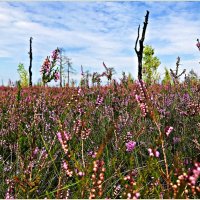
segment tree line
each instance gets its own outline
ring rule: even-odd
[[[154,49],[149,45],[144,45],[145,36],[148,23],[149,15],[149,11],[147,11],[142,31],[142,35],[140,39],[140,24],[138,27],[138,34],[136,40],[134,49],[136,53],[138,60],[138,80],[144,80],[147,85],[158,83],[160,79],[160,75],[158,72],[158,68],[161,63],[158,57],[154,56]],[[53,80],[57,81],[60,80],[60,87],[63,87],[63,85],[70,85],[70,74],[74,74],[75,70],[73,69],[71,59],[66,56],[64,48],[58,48],[53,51],[51,56],[47,56],[41,68],[42,80],[42,85],[46,85]],[[181,76],[185,75],[185,81],[198,80],[198,76],[193,69],[186,75],[186,69],[179,73],[180,57],[177,57],[176,67],[174,71],[171,67],[169,71],[165,66],[165,70],[164,77],[161,83],[177,83]],[[101,82],[101,77],[105,76],[108,80],[109,83],[111,83],[113,74],[114,72],[114,68],[108,68],[103,61],[103,65],[106,70],[102,73],[95,72],[91,75],[88,71],[84,72],[83,70],[83,66],[81,66],[81,73],[82,77],[79,85],[84,85],[89,86],[89,77],[92,77],[92,85],[94,86],[95,84],[99,86]],[[29,53],[30,64],[28,73],[25,69],[24,65],[21,62],[18,66],[18,72],[20,77],[20,81],[22,86],[32,86],[32,63],[33,57],[32,46],[32,42],[33,38],[30,36],[29,45],[30,49],[28,53]],[[125,72],[122,72],[123,77],[122,79],[124,80],[129,77],[129,79],[133,79],[130,74],[126,78]],[[198,38],[196,47],[200,50],[200,43]],[[65,78],[67,78],[67,83],[65,82]],[[66,69],[67,73],[64,73]],[[73,80],[71,84],[74,84]],[[137,48],[139,44],[139,49]]]

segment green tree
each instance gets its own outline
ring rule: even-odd
[[[59,48],[60,52],[59,59],[60,71],[59,69],[60,73],[60,87],[62,87],[66,82],[65,78],[67,78],[67,83],[69,87],[70,84],[70,74],[75,74],[75,70],[72,66],[72,63],[70,58],[69,58],[65,55],[65,51],[64,48]]]
[[[158,68],[161,63],[159,59],[155,56],[154,55],[154,50],[151,46],[147,45],[148,46],[145,46],[143,53],[143,80],[149,85],[154,83],[158,81],[160,77],[158,72],[157,71]]]
[[[131,74],[130,72],[128,75],[128,82],[129,84],[134,82],[134,79],[132,75]]]
[[[171,83],[172,84],[173,83],[172,78],[168,69],[165,67],[165,75],[162,81],[163,84]]]
[[[60,76],[58,67],[57,66],[58,61],[59,59],[60,51],[58,48],[56,49],[52,52],[51,58],[50,56],[47,56],[41,67],[41,71],[40,71],[42,75],[42,81],[44,86],[49,82],[51,82],[54,78],[54,82],[55,81],[59,80]]]
[[[28,77],[28,73],[25,68],[23,64],[21,63],[19,63],[17,71],[18,71],[20,78],[21,86],[24,87],[29,85]]]
[[[198,82],[198,76],[196,72],[195,72],[192,68],[186,77],[185,75],[185,81],[189,83],[196,82]]]

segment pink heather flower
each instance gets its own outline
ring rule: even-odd
[[[84,176],[86,174],[83,172],[78,172],[79,177],[80,176]]]
[[[189,180],[192,185],[195,185],[197,182],[200,176],[200,163],[198,162],[196,162],[194,167],[192,171],[192,173],[189,177]]]
[[[64,160],[63,162],[63,168],[66,170],[68,170],[68,165]]]
[[[44,62],[41,68],[41,72],[44,73],[49,73],[50,72],[51,64],[49,58],[47,57]]]
[[[80,87],[78,90],[78,95],[80,95],[82,91],[82,89]]]
[[[59,80],[60,77],[59,72],[56,71],[54,74],[54,79],[55,81]]]
[[[62,133],[60,132],[57,133],[57,137],[61,144],[63,143],[63,138],[65,142],[70,140],[71,139],[71,135],[65,131],[63,133],[64,138],[63,136],[62,138]]]
[[[38,151],[39,153],[39,149],[40,148],[36,147],[33,153],[34,156],[37,155]]]
[[[159,158],[160,154],[159,151],[158,151],[154,149],[149,148],[148,150],[149,154],[149,156],[150,156],[154,157]]]
[[[124,145],[126,145],[126,151],[130,152],[133,151],[134,147],[135,149],[136,143],[137,142],[131,141],[130,141]]]
[[[177,137],[173,137],[173,143],[175,144],[181,141],[181,138]]]
[[[62,137],[61,132],[58,132],[57,135],[58,139],[60,142],[61,144],[62,142]]]
[[[92,155],[92,158],[96,158],[97,152],[93,152],[95,153]]]
[[[171,127],[167,126],[165,129],[165,132],[168,137],[171,132],[172,132],[173,128],[174,127],[169,126]]]
[[[155,151],[155,157],[159,158],[160,154],[158,151]]]
[[[64,134],[63,132],[65,140],[67,140],[67,141],[71,139],[71,135],[68,133],[64,131]]]
[[[136,94],[135,97],[138,103],[140,103],[141,99],[141,97],[140,96]]]
[[[151,148],[148,149],[149,155],[150,156],[154,156],[153,152]]]
[[[52,52],[52,56],[51,56],[53,60],[55,60],[59,58],[58,56],[59,52],[59,49],[57,49]]]
[[[63,163],[63,168],[66,172],[66,174],[70,177],[72,177],[73,173],[73,171],[70,171],[68,165],[64,160]]]
[[[140,193],[136,192],[138,193],[135,193],[134,198],[137,199],[140,197]]]
[[[145,117],[147,114],[148,108],[146,104],[145,103],[141,103],[140,106],[140,108],[142,112],[142,116]]]

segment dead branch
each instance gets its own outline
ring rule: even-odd
[[[175,74],[174,71],[171,69],[170,68],[171,75],[174,81],[174,82],[178,82],[178,78],[183,75],[186,71],[186,69],[184,69],[179,75],[178,72],[180,64],[180,58],[178,55],[177,59],[176,66]]]
[[[29,68],[29,86],[32,86],[32,58],[33,60],[32,55],[32,39],[34,38],[30,37],[30,50],[28,54],[29,54],[30,63]]]
[[[140,40],[139,40],[140,30],[140,26],[139,24],[138,30],[138,34],[135,44],[135,51],[137,55],[138,59],[138,79],[141,80],[142,80],[142,63],[143,53],[144,45],[143,45],[145,37],[146,30],[148,23],[149,12],[147,9],[147,14],[146,14],[144,23],[143,27],[142,36]],[[139,41],[139,50],[137,50],[138,43],[138,39]]]

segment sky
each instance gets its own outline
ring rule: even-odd
[[[24,2],[0,1],[0,82],[7,84],[10,78],[13,82],[20,79],[17,71],[18,63],[23,63],[27,71],[29,64],[29,38],[33,36],[33,82],[36,83],[41,76],[40,71],[41,66],[45,58],[50,55],[52,51],[58,47],[62,47],[65,51],[65,55],[71,58],[72,66],[77,72],[71,77],[79,82],[81,75],[81,64],[85,72],[87,70],[92,73],[96,71],[100,73],[104,71],[103,62],[109,67],[113,67],[116,72],[114,76],[118,81],[122,76],[122,72],[131,73],[134,78],[137,78],[137,57],[134,48],[137,35],[138,25],[143,26],[144,18],[146,14],[146,10],[149,10],[149,23],[147,29],[144,45],[151,45],[155,51],[155,55],[160,59],[161,63],[158,70],[162,77],[164,73],[164,67],[175,69],[176,63],[178,55],[181,59],[180,70],[186,69],[188,73],[192,69],[200,75],[200,52],[196,46],[197,38],[200,38],[200,2],[158,2],[136,1],[88,2],[70,2],[62,1],[54,2],[48,1]]]

